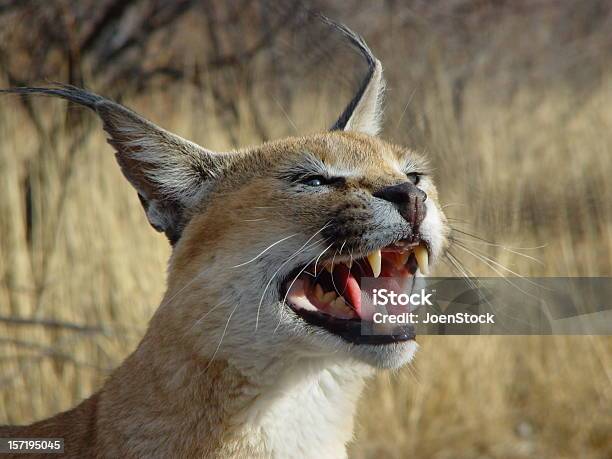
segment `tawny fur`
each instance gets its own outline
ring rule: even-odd
[[[213,192],[203,210],[194,213],[174,249],[169,268],[168,291],[137,350],[113,373],[100,392],[70,411],[30,426],[0,429],[0,435],[18,437],[65,437],[67,457],[260,457],[279,456],[341,457],[346,443],[351,439],[354,407],[366,379],[372,373],[371,368],[335,345],[327,352],[316,352],[298,336],[288,337],[280,330],[276,339],[283,347],[268,343],[270,330],[261,325],[259,332],[254,329],[257,296],[250,302],[235,291],[233,299],[251,312],[238,318],[236,312],[220,348],[216,349],[234,303],[223,304],[223,295],[252,283],[250,265],[232,269],[280,237],[301,227],[316,228],[323,213],[350,202],[345,192],[339,192],[335,199],[290,201],[275,179],[270,178],[272,168],[292,159],[299,161],[305,151],[319,158],[339,174],[351,173],[347,186],[368,190],[399,180],[398,165],[407,160],[421,161],[415,154],[375,138],[356,133],[336,132],[274,142],[240,154],[244,162]],[[281,453],[273,436],[285,431],[288,440],[300,438],[300,429],[309,431],[304,443]],[[275,311],[267,301],[260,314],[260,320],[273,328],[287,311]],[[275,423],[266,418],[278,405],[287,413]],[[298,242],[275,256],[282,260],[295,251]],[[438,200],[433,185],[424,184],[431,200]],[[260,221],[244,222],[250,215]],[[286,218],[279,219],[279,205]],[[324,438],[312,438],[318,430]],[[206,275],[201,276],[202,267],[208,267]],[[414,351],[414,346],[404,349],[408,354]],[[254,291],[261,291],[261,283],[256,284]],[[215,361],[208,359],[216,352]]]
[[[410,229],[393,204],[371,196],[376,190],[406,181],[408,172],[423,174],[419,186],[427,195],[427,214],[420,226],[420,237],[428,243],[433,264],[446,244],[446,223],[425,161],[417,154],[369,135],[378,131],[381,113],[382,69],[363,41],[344,28],[341,29],[369,59],[370,71],[363,87],[331,132],[277,141],[243,150],[216,154],[167,132],[117,104],[74,87],[20,88],[4,92],[39,93],[62,97],[93,109],[103,121],[124,174],[137,190],[152,226],[166,234],[174,246],[169,265],[167,291],[138,347],[107,380],[101,390],[71,410],[26,427],[0,427],[0,437],[64,437],[66,458],[312,457],[329,458],[343,457],[352,435],[357,399],[375,368],[397,368],[411,360],[417,345],[412,341],[381,345],[353,345],[322,329],[305,324],[282,300],[282,279],[323,254],[331,238],[337,257],[362,256]],[[313,191],[296,184],[289,176],[298,169],[341,178],[341,185]]]

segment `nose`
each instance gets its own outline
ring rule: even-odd
[[[385,187],[373,193],[374,197],[385,200],[394,204],[403,218],[410,223],[414,230],[418,229],[426,214],[426,209],[425,202],[427,198],[427,194],[411,182],[407,181],[402,183]]]

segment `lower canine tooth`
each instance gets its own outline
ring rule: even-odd
[[[322,298],[322,302],[325,303],[329,303],[335,299],[337,295],[336,294],[335,292],[331,291],[326,293],[325,293]]]
[[[340,310],[344,310],[347,307],[345,302],[344,298],[339,296],[334,302],[333,305],[333,307]]]
[[[354,314],[353,310],[346,302],[343,297],[338,297],[335,301],[333,305],[333,309],[337,314],[341,314],[346,317],[350,317]]]
[[[382,258],[380,250],[376,250],[368,254],[367,258],[371,267],[373,272],[373,276],[376,278],[380,276],[381,270],[381,266]]]
[[[414,252],[417,262],[418,266],[422,274],[428,274],[429,268],[428,252],[424,245],[420,245],[414,248]]]

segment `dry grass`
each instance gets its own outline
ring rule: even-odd
[[[101,331],[0,324],[0,423],[26,423],[69,407],[99,387],[106,374],[134,348],[162,294],[166,258],[169,253],[165,240],[149,228],[134,192],[123,179],[99,128],[68,156],[74,136],[63,131],[55,138],[40,137],[15,100],[2,100],[0,112],[0,314],[102,325]],[[475,75],[464,88],[461,117],[452,111],[453,93],[444,69],[435,67],[413,98],[411,88],[396,84],[391,72],[392,99],[387,136],[429,152],[447,209],[454,225],[510,246],[540,248],[523,251],[540,260],[540,264],[497,246],[469,244],[521,275],[564,276],[612,276],[612,209],[610,205],[612,161],[612,80],[604,79],[585,97],[577,97],[568,86],[553,84],[541,89],[521,88],[510,99],[492,98],[483,75]],[[428,337],[420,339],[421,350],[413,366],[393,375],[383,375],[371,384],[361,406],[358,433],[350,453],[355,457],[515,458],[528,457],[562,457],[603,458],[612,456],[612,343],[608,337]],[[178,106],[161,93],[134,101],[137,109],[166,127],[213,148],[227,147],[229,140],[218,124],[194,107],[192,94],[183,90]],[[287,109],[298,128],[313,131],[312,115],[336,110],[321,96],[303,110]],[[454,252],[474,274],[498,275],[502,272],[455,248]],[[54,101],[36,102],[46,121],[65,118],[65,106]],[[256,141],[246,118],[238,131],[241,142]],[[271,122],[288,126],[283,114],[272,106],[266,112]],[[26,176],[32,204],[26,207]],[[399,102],[411,100],[408,110]],[[443,264],[438,273],[450,272]]]

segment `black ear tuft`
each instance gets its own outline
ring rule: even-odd
[[[357,34],[344,25],[335,22],[324,16],[319,15],[320,19],[344,35],[349,41],[364,57],[368,66],[368,72],[357,92],[330,130],[338,130],[357,131],[376,136],[381,130],[385,82],[383,76],[383,71],[381,63],[374,55],[362,37]]]

